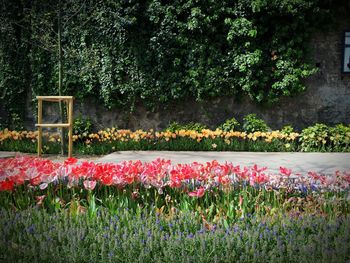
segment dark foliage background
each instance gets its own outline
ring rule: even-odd
[[[139,101],[150,107],[189,97],[201,100],[219,96],[239,96],[245,94],[258,103],[274,104],[281,96],[293,96],[305,90],[302,80],[316,71],[308,62],[307,41],[313,31],[327,21],[334,1],[304,0],[219,0],[179,0],[175,1],[155,0],[62,0],[63,88],[63,93],[81,98],[94,97],[101,101],[107,108],[122,107],[131,111]],[[0,97],[3,115],[7,118],[0,120],[3,126],[23,117],[25,97],[30,94],[34,101],[35,95],[57,95],[58,67],[57,31],[58,27],[58,1],[36,0],[1,0],[0,13]]]

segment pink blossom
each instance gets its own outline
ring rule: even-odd
[[[287,169],[286,167],[282,167],[281,165],[280,169],[280,173],[283,175],[290,176],[292,172],[291,169]]]
[[[87,180],[86,179],[83,183],[86,190],[92,190],[94,189],[96,185],[96,181]]]
[[[203,187],[198,188],[196,191],[194,191],[187,194],[191,197],[195,197],[199,198],[203,197],[205,193],[205,188]]]

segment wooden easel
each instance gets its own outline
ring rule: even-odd
[[[72,96],[37,96],[38,104],[38,122],[35,127],[38,127],[38,156],[41,156],[42,150],[42,128],[69,128],[68,143],[68,157],[72,157],[72,153],[73,147],[72,143],[73,141],[73,101],[74,97]],[[66,103],[68,119],[68,123],[45,124],[42,123],[42,115],[43,101],[55,102],[59,102],[62,101]]]

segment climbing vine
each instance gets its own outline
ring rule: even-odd
[[[64,0],[62,41],[64,61],[63,87],[65,94],[72,94],[79,98],[94,97],[101,100],[107,108],[122,107],[129,110],[134,108],[136,103],[141,102],[151,107],[171,101],[190,97],[200,100],[221,96],[235,96],[248,95],[254,102],[271,104],[277,102],[282,96],[293,96],[305,90],[302,80],[316,72],[308,60],[307,42],[312,32],[321,25],[317,21],[330,11],[326,1],[310,0],[225,0],[221,1],[209,0],[200,1],[192,0],[178,0],[174,1],[156,0],[141,1],[137,0]],[[44,95],[57,94],[58,71],[57,66],[57,51],[54,39],[57,31],[57,1],[48,1],[38,0],[29,2],[16,0],[1,3],[0,84],[2,89],[0,98],[4,105],[12,105],[8,109],[8,114],[15,112],[22,116],[25,96],[30,93],[33,97],[39,93]]]

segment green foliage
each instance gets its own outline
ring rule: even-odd
[[[205,129],[209,128],[205,125],[200,123],[190,122],[186,124],[180,124],[176,122],[171,122],[165,130],[167,131],[174,132],[181,130],[193,130],[199,132],[200,132],[204,129]]]
[[[183,126],[184,129],[187,130],[193,130],[199,132],[200,132],[204,129],[208,129],[209,128],[205,125],[200,123],[190,122]]]
[[[177,122],[171,122],[167,127],[165,130],[165,131],[174,132],[175,132],[179,130],[183,129],[183,125],[182,125]]]
[[[86,134],[85,136],[93,132],[93,124],[91,119],[89,118],[84,118],[80,116],[74,119],[73,128],[73,133],[76,135],[81,135]]]
[[[324,124],[316,124],[307,128],[302,131],[300,139],[301,143],[301,151],[328,151],[332,150],[335,151],[346,152],[350,150],[350,126],[339,124],[333,127],[328,126]]]
[[[339,124],[334,127],[330,127],[330,134],[329,141],[330,139],[331,148],[335,150],[336,151],[349,151],[350,149],[350,125],[347,126],[342,124]]]
[[[209,0],[201,1],[185,0],[179,1],[141,0],[129,1],[110,0],[87,4],[82,0],[63,0],[62,27],[62,39],[64,62],[64,94],[73,95],[80,99],[88,97],[93,97],[101,101],[107,108],[123,107],[133,110],[139,100],[150,107],[171,101],[190,97],[201,100],[219,96],[230,96],[246,94],[255,102],[275,103],[281,96],[291,96],[301,93],[305,88],[301,80],[316,72],[307,61],[306,42],[316,26],[318,30],[323,23],[315,23],[330,7],[316,0],[296,1],[292,0],[256,1],[239,0],[234,2]],[[14,111],[22,117],[25,94],[29,93],[33,96],[57,94],[58,71],[57,66],[57,1],[35,1],[29,5],[19,0],[13,0],[1,6],[0,62],[0,85],[3,89],[0,100],[8,105],[10,114]]]
[[[282,128],[281,133],[288,135],[294,132],[295,132],[293,127],[290,125],[286,125]]]
[[[230,119],[228,119],[222,124],[218,127],[220,130],[228,132],[231,131],[237,131],[239,129],[240,125],[240,123],[236,120],[237,119],[233,117]]]
[[[257,114],[247,114],[243,119],[243,130],[248,133],[252,133],[258,131],[263,132],[267,132],[269,128],[265,122],[264,120],[260,119],[255,115]]]
[[[20,117],[16,112],[12,112],[11,115],[9,126],[9,128],[13,130],[20,131],[24,130],[23,123],[22,119]]]
[[[304,151],[325,151],[328,143],[328,138],[330,134],[330,130],[328,126],[324,124],[323,124],[318,123],[313,126],[311,126],[302,130],[300,141],[302,142],[301,145],[301,150]]]

